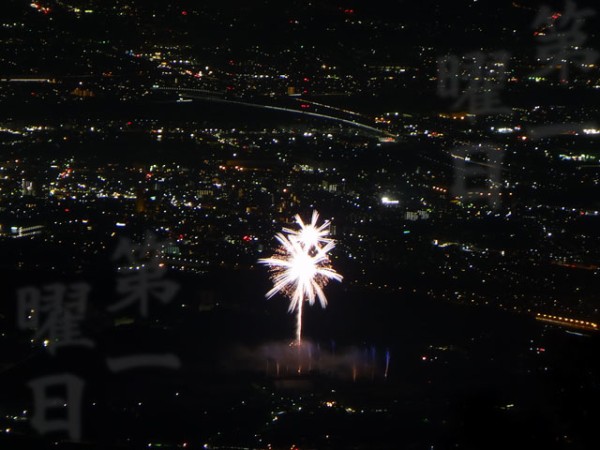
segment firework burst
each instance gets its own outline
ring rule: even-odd
[[[299,230],[284,228],[284,233],[277,233],[276,238],[280,245],[275,254],[270,258],[260,259],[259,262],[270,267],[273,287],[265,296],[269,299],[279,292],[285,295],[290,299],[289,312],[296,312],[297,317],[296,338],[297,345],[301,345],[302,319],[302,308],[305,300],[312,306],[317,299],[323,308],[327,305],[327,300],[322,288],[331,280],[341,281],[343,277],[332,269],[328,254],[335,247],[335,243],[332,239],[328,238],[330,221],[317,227],[318,213],[314,210],[310,224],[305,224],[298,214],[295,218],[300,228]]]
[[[318,250],[324,245],[333,242],[332,238],[327,238],[330,232],[330,221],[326,221],[318,227],[317,222],[320,214],[316,211],[313,211],[310,224],[305,224],[299,215],[295,215],[295,219],[300,228],[299,230],[295,230],[287,228],[283,228],[283,231],[288,234],[290,238],[300,243],[305,248]]]

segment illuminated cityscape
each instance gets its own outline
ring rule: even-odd
[[[590,0],[410,1],[303,0],[242,2],[237,0],[4,0],[0,22],[0,449],[73,449],[498,449],[515,448],[596,449],[596,411],[599,399],[600,247],[600,45],[596,4]],[[283,280],[267,268],[283,260],[281,244],[292,254],[316,258],[334,281],[326,285],[327,309],[302,307],[315,302],[324,305],[323,280]],[[327,229],[309,253],[298,231],[310,225]]]

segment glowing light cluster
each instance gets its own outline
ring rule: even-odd
[[[305,300],[312,306],[317,298],[323,309],[327,304],[327,300],[322,288],[331,280],[341,281],[343,277],[331,268],[329,253],[335,246],[334,239],[328,238],[330,231],[330,222],[326,221],[321,225],[317,225],[319,214],[315,210],[310,223],[305,224],[299,215],[294,216],[300,229],[283,228],[283,233],[276,234],[276,238],[280,245],[275,254],[270,258],[259,259],[259,262],[270,267],[273,287],[265,296],[269,299],[279,292],[290,298],[289,312],[296,312],[297,316],[296,341],[299,346],[301,344],[302,318],[302,308]]]

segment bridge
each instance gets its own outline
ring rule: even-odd
[[[598,324],[592,322],[564,317],[538,313],[536,315],[536,320],[555,325],[589,331],[598,331]]]
[[[280,106],[274,106],[248,102],[233,100],[229,100],[222,98],[224,93],[199,89],[185,88],[159,87],[153,87],[153,90],[176,92],[189,98],[245,106],[269,110],[279,111],[330,120],[372,132],[382,136],[395,139],[399,136],[390,132],[353,120],[345,119],[331,115],[308,111],[304,111]],[[339,110],[347,113],[347,111],[337,108],[319,104],[321,106],[334,110]],[[353,112],[351,113],[358,116],[358,113]],[[310,103],[316,104],[313,102],[305,102]]]

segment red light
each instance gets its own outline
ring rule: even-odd
[[[308,104],[301,104],[301,106],[300,104],[301,108],[305,109],[310,108],[310,105]]]
[[[252,240],[251,236],[247,235],[246,235],[242,237],[243,241],[248,242]]]
[[[65,208],[64,211],[64,212],[68,212],[66,213],[70,212],[70,209],[69,208]]]
[[[308,82],[309,80],[309,78],[308,77],[304,77],[303,80],[304,82]]]
[[[183,11],[182,10],[181,15],[186,16],[188,15],[188,12],[187,11]]]

